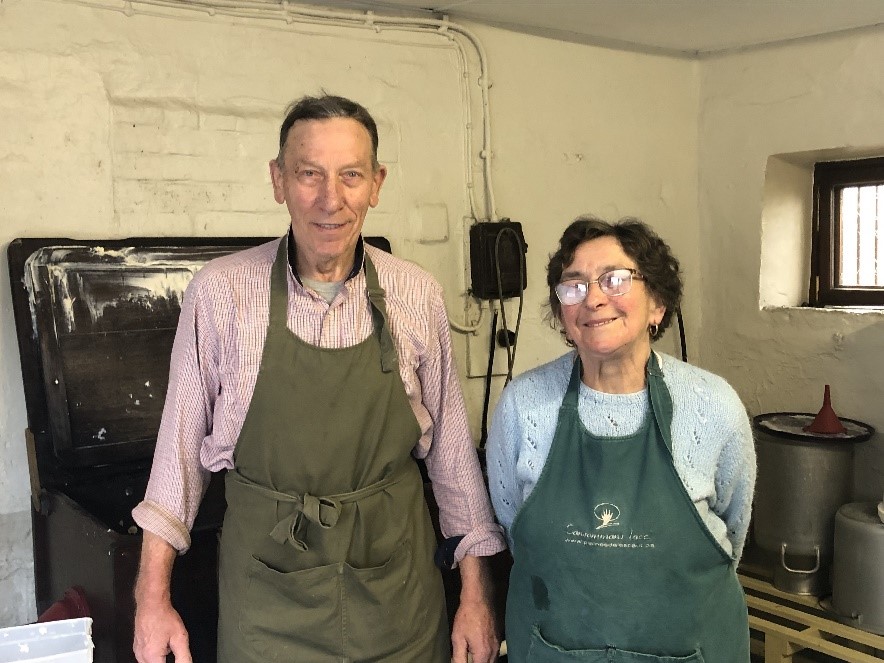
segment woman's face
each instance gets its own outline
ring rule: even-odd
[[[576,346],[584,362],[597,361],[646,358],[650,347],[648,325],[659,324],[665,311],[650,294],[644,281],[634,277],[630,291],[620,296],[608,296],[601,291],[596,281],[600,275],[615,269],[625,268],[638,269],[636,263],[629,258],[615,238],[606,236],[584,242],[576,249],[573,261],[564,268],[561,281],[576,280],[591,282],[584,302],[561,306],[561,320],[567,336]]]

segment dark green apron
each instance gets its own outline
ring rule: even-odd
[[[342,663],[375,661],[448,663],[450,655],[441,576],[431,561],[436,541],[424,498],[420,473],[410,454],[421,433],[399,374],[397,354],[386,321],[384,294],[369,256],[364,257],[367,285],[376,331],[360,344],[340,349],[323,349],[303,342],[287,328],[287,241],[282,239],[272,271],[269,324],[256,386],[226,481],[227,510],[222,535],[220,573],[219,663]]]
[[[514,563],[507,600],[506,635],[510,663],[701,661],[709,663],[748,663],[749,641],[747,608],[731,559],[707,530],[674,468],[671,452],[672,401],[653,352],[648,363],[648,384],[652,413],[635,436],[597,439],[586,430],[577,414],[582,362],[577,358],[559,415],[556,433],[543,472],[512,525]]]

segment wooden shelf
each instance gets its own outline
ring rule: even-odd
[[[753,630],[752,653],[763,658],[764,663],[796,663],[809,660],[835,660],[850,663],[878,663],[884,659],[884,637],[841,623],[819,605],[817,597],[801,596],[780,591],[764,579],[753,577],[742,572],[737,574],[744,589],[749,610],[749,627]],[[829,658],[819,657],[819,653]]]

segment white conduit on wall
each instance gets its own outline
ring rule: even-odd
[[[220,15],[256,19],[277,19],[289,24],[296,23],[367,29],[379,34],[383,31],[406,31],[435,34],[447,38],[456,48],[463,72],[462,87],[465,100],[466,125],[466,186],[472,216],[476,219],[497,220],[491,173],[491,138],[488,65],[484,48],[476,36],[466,28],[450,21],[445,17],[439,19],[381,16],[370,11],[360,12],[319,9],[297,5],[286,0],[123,0],[114,4],[100,0],[66,0],[80,5],[122,12],[126,15],[150,14],[149,6],[204,12],[210,16]],[[480,212],[475,193],[472,159],[472,96],[470,92],[470,75],[467,55],[461,42],[455,37],[463,37],[473,48],[478,58],[480,73],[477,83],[480,90],[482,114],[482,147],[478,155],[483,161],[484,213]],[[479,319],[468,327],[449,320],[451,328],[461,333],[475,333],[480,327],[484,308],[480,307]]]
[[[492,151],[489,103],[489,86],[487,59],[484,49],[476,36],[466,28],[450,21],[446,17],[439,19],[379,16],[370,11],[360,12],[316,9],[297,5],[285,0],[125,0],[114,3],[99,0],[65,0],[69,3],[121,12],[129,16],[149,13],[150,6],[203,12],[210,16],[221,15],[257,19],[278,19],[290,24],[297,23],[367,29],[379,33],[383,31],[404,31],[435,34],[446,38],[457,47],[458,57],[463,70],[463,87],[466,103],[467,130],[466,134],[466,152],[467,186],[472,216],[477,219],[497,220],[490,168]],[[465,38],[474,49],[478,58],[480,73],[477,83],[480,89],[482,112],[482,148],[477,155],[483,160],[484,212],[480,212],[473,187],[471,98],[469,83],[470,74],[467,56],[457,36]]]

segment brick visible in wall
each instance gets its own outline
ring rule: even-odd
[[[242,117],[237,115],[147,104],[139,107],[128,100],[126,104],[113,107],[114,204],[117,217],[127,228],[149,226],[152,219],[161,226],[176,225],[172,232],[187,233],[216,232],[216,227],[228,228],[243,224],[242,215],[266,219],[287,217],[272,198],[267,162],[275,156],[277,144],[277,120],[270,117]]]

